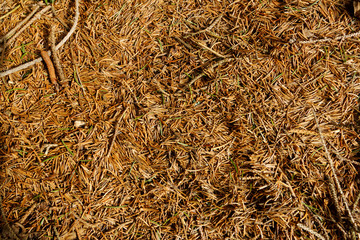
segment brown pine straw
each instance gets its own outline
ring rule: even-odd
[[[52,6],[47,6],[33,16],[24,26],[19,29],[21,30],[14,30],[10,32],[11,34],[14,33],[14,35],[13,35],[7,40],[6,36],[4,37],[4,41],[6,41],[6,43],[5,47],[10,45],[17,39],[20,34],[28,28],[32,24],[37,20],[41,18],[42,15],[48,11],[51,7]],[[17,27],[13,28],[16,29],[16,28]]]
[[[360,192],[357,196],[357,197],[353,205],[352,213],[354,214],[355,210],[359,203],[360,199]]]
[[[223,16],[223,13],[221,13],[217,18],[211,25],[206,28],[202,30],[200,30],[194,33],[190,34],[187,36],[184,37],[186,38],[200,34],[206,32],[208,32],[218,24]]]
[[[120,117],[116,116],[118,118],[115,124],[114,128],[114,132],[112,137],[110,141],[110,142],[106,155],[104,159],[105,161],[109,158],[111,153],[114,146],[115,141],[120,132],[119,129],[119,125],[121,121],[122,121],[125,114],[127,110],[127,109],[128,108],[124,109]]]
[[[344,194],[338,178],[335,170],[334,163],[327,148],[326,143],[322,134],[322,131],[320,127],[319,128],[319,123],[317,118],[316,115],[315,110],[313,107],[313,112],[316,123],[320,136],[321,142],[323,146],[332,172],[332,176],[339,192],[343,202],[344,202],[345,208],[346,210],[351,223],[355,230],[357,227],[353,216],[346,198]]]
[[[312,44],[287,44],[293,36],[302,40],[314,39],[318,36],[333,36],[360,31],[358,23],[346,10],[343,1],[320,0],[284,1],[171,1],[144,0],[140,1],[93,1],[81,1],[76,31],[57,53],[68,84],[61,92],[49,87],[46,65],[42,64],[2,77],[0,86],[0,192],[5,220],[1,216],[0,225],[8,223],[20,239],[165,239],[340,239],[360,239],[356,228],[360,223],[359,211],[360,133],[359,114],[360,74],[360,48],[356,38],[345,41],[330,41]],[[69,32],[75,11],[74,0],[53,2],[56,15],[48,12],[20,34],[5,52],[1,72],[37,58],[37,49],[47,48],[50,26],[54,26],[59,41]],[[26,17],[26,9],[37,4],[36,0],[21,1],[23,7],[11,12],[20,1],[0,1],[0,36],[6,35]],[[0,237],[11,240],[9,231],[0,227]],[[351,221],[345,202],[351,210],[355,226]],[[334,181],[336,176],[341,187]]]
[[[225,63],[230,62],[234,60],[233,58],[224,58],[226,59],[222,59],[216,62],[215,62],[208,67],[207,68],[206,70],[199,74],[195,77],[189,82],[188,86],[190,86],[196,82],[198,80],[204,76],[206,76],[206,71],[209,71],[219,66],[220,66]]]
[[[227,58],[227,56],[225,56],[215,51],[209,47],[208,47],[202,43],[198,41],[193,40],[193,42],[200,46],[202,48],[209,51],[210,52],[217,56],[221,58]]]
[[[72,27],[67,34],[56,46],[55,50],[56,50],[60,49],[71,36],[75,31],[79,18],[79,0],[75,0],[75,14],[74,21]],[[19,66],[3,72],[0,72],[0,77],[3,77],[8,75],[25,69],[37,63],[41,62],[42,58],[38,58],[34,60],[26,63]],[[48,51],[48,55],[51,56],[51,53],[52,52]],[[50,6],[47,6],[46,9],[49,7],[50,9]],[[44,7],[43,11],[45,9]]]
[[[3,221],[4,221],[2,232],[8,232],[9,237],[15,240],[20,240],[20,239],[14,231],[12,227],[9,223],[5,214],[4,211],[2,203],[2,198],[0,195],[0,213],[2,220]],[[0,240],[3,240],[1,236],[0,234]]]
[[[11,38],[15,33],[18,34],[19,34],[18,32],[19,28],[23,26],[24,24],[29,22],[30,18],[34,16],[34,15],[39,9],[42,5],[42,3],[37,3],[39,4],[36,4],[32,12],[22,21],[18,24],[10,31],[4,36],[1,38],[0,39],[0,43],[3,42],[4,42]],[[36,21],[35,20],[33,17],[32,22]],[[22,31],[26,30],[24,29],[26,28],[22,28]],[[8,43],[9,45],[9,42]]]
[[[20,224],[24,224],[26,220],[33,212],[37,206],[36,204],[33,204],[26,212],[19,222]]]
[[[57,240],[60,240],[60,237],[56,227],[54,226],[53,225],[53,229]]]

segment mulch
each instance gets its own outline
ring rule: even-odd
[[[42,62],[3,77],[0,82],[0,182],[2,239],[333,239],[359,239],[359,170],[359,132],[360,55],[359,20],[354,17],[352,1],[339,0],[263,1],[232,1],[94,0],[88,1],[80,0],[80,17],[75,31],[66,43],[56,50],[65,79],[60,80],[58,70],[50,82],[48,66]],[[53,28],[56,44],[65,37],[73,23],[76,9],[74,0],[54,1],[52,7],[8,45],[1,44],[0,73],[40,57],[40,53],[51,49],[49,35]],[[38,0],[6,0],[0,2],[0,36],[4,36],[30,14]]]

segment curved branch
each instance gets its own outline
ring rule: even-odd
[[[60,49],[71,36],[75,31],[76,29],[79,18],[79,0],[75,0],[75,13],[74,22],[70,30],[67,34],[56,46],[56,50]],[[42,61],[42,58],[40,57],[34,60],[18,66],[16,67],[3,72],[0,72],[0,77],[3,77],[16,72],[27,68],[33,65]],[[49,56],[51,56],[51,51],[48,51]]]

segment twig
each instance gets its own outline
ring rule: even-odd
[[[57,50],[71,37],[71,35],[75,32],[79,18],[79,0],[75,0],[75,11],[76,11],[75,13],[74,22],[69,32],[68,33],[56,47],[56,51]]]
[[[193,48],[190,44],[187,43],[180,38],[175,36],[174,38],[179,42],[184,45],[184,46],[190,50],[194,49]]]
[[[224,63],[229,62],[235,59],[233,58],[226,58],[221,60],[217,62],[216,62],[208,67],[207,69],[195,77],[188,85],[191,86],[191,85],[202,77],[206,75],[205,72],[210,70],[218,66],[223,64]]]
[[[87,38],[87,36],[81,31],[80,30],[80,34],[83,40],[87,43],[90,50],[95,60],[95,62],[97,62],[96,55],[95,57],[94,51],[91,45],[91,44]],[[52,4],[52,9],[51,7],[54,16],[59,22],[61,24],[65,27],[66,30],[69,30],[70,28],[57,14],[55,9]]]
[[[325,235],[326,236],[324,236],[326,240],[329,240],[329,237],[323,224],[319,218],[318,216],[313,213],[314,216],[313,216],[315,220],[319,225],[323,231]]]
[[[76,14],[75,12],[74,22],[72,27],[65,37],[63,38],[61,42],[59,42],[56,46],[56,50],[57,50],[64,45],[65,42],[69,39],[76,29],[79,18],[79,0],[75,0],[75,8]],[[42,61],[42,58],[40,57],[30,62],[23,64],[19,66],[0,73],[0,77],[3,77],[16,72],[27,68],[33,65]],[[48,53],[51,57],[51,53],[49,50]]]
[[[3,48],[0,47],[0,54],[1,52],[0,61],[0,65],[1,67],[4,61],[5,53],[6,52],[2,50],[4,49],[5,51],[6,45],[6,41],[2,44]]]
[[[216,20],[209,26],[206,29],[200,30],[194,33],[190,34],[189,35],[184,37],[184,38],[188,38],[192,36],[200,34],[204,32],[208,32],[220,21],[224,14],[222,14],[224,13],[220,14]]]
[[[33,23],[37,20],[47,11],[52,7],[48,6],[45,6],[41,11],[37,13],[19,30],[6,42],[6,46],[5,47],[10,45],[19,35]],[[4,48],[3,50],[5,50]]]
[[[10,31],[4,36],[0,39],[0,43],[3,42],[4,42],[8,39],[14,34],[15,34],[17,30],[27,22],[28,22],[31,17],[37,12],[42,4],[37,4],[33,11],[22,21],[18,24]],[[19,5],[14,9],[16,9],[21,6]]]
[[[41,55],[47,67],[49,74],[50,81],[58,90],[58,82],[56,81],[56,77],[55,70],[54,66],[47,51],[41,51]]]
[[[322,235],[315,231],[309,228],[302,224],[298,223],[297,226],[303,230],[308,232],[312,234],[317,237],[317,238],[322,240],[326,240],[325,237],[322,236]]]
[[[310,44],[322,42],[337,41],[341,40],[341,41],[346,39],[349,38],[360,36],[360,31],[358,32],[346,35],[340,36],[333,38],[327,38],[312,40],[303,41],[299,41],[298,43],[303,44]],[[295,39],[291,39],[290,42],[290,44],[296,43],[296,41]]]
[[[339,220],[341,216],[341,211],[337,195],[334,183],[332,179],[332,178],[329,177],[329,188],[331,197],[334,202],[336,213]]]
[[[63,70],[61,65],[60,62],[56,49],[55,42],[55,28],[56,27],[52,26],[50,32],[49,42],[50,41],[52,55],[55,67],[58,74],[60,84],[64,83],[65,82],[65,78]]]
[[[327,148],[325,142],[318,120],[316,116],[315,110],[313,107],[313,112],[316,123],[319,133],[322,144],[325,150],[326,155],[329,162],[329,163],[334,179],[343,201],[351,223],[354,229],[357,229],[357,227],[351,211],[349,207],[348,203],[343,192],[339,181],[337,177],[333,161]]]
[[[185,24],[190,28],[191,28],[196,31],[201,31],[198,27],[193,25],[192,23],[187,20],[185,20]],[[208,34],[218,39],[224,39],[224,37],[218,35],[210,31],[207,31]]]
[[[215,55],[221,58],[227,58],[227,56],[225,56],[208,47],[202,43],[194,40],[192,40],[195,44],[196,42],[196,44],[204,49],[209,51]]]
[[[58,22],[64,26],[66,30],[69,30],[70,28],[58,15],[56,12],[55,8],[54,8],[52,4],[52,11],[54,16],[58,21]],[[94,51],[88,39],[87,40],[87,36],[81,31],[79,32],[83,40],[87,43],[90,50],[95,60],[95,62],[97,62],[94,52]]]

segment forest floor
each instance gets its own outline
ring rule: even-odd
[[[79,20],[75,22],[76,7],[75,0],[55,0],[52,6],[22,32],[14,30],[15,38],[1,42],[0,67],[0,129],[0,182],[2,237],[10,239],[260,239],[359,239],[360,211],[359,205],[360,187],[359,134],[360,52],[359,21],[354,17],[351,1],[333,0],[270,1],[259,0],[237,1],[183,0],[80,0]],[[0,38],[10,32],[38,6],[38,11],[47,7],[34,0],[2,0],[0,4]],[[54,32],[56,44],[65,37],[74,21],[77,29],[56,52],[65,76],[56,68],[55,78],[49,79],[50,68],[41,61],[21,71],[5,74],[7,70],[40,57],[41,50],[50,50],[50,32]]]

